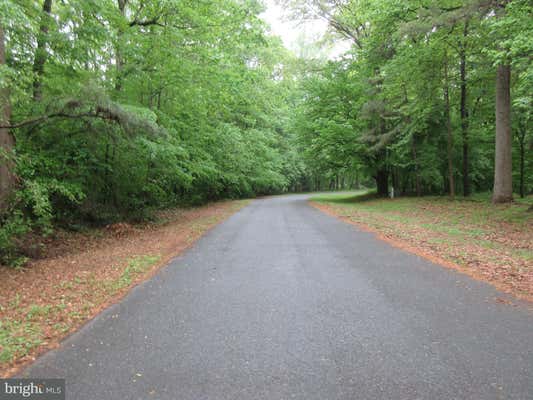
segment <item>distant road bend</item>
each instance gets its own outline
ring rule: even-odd
[[[135,288],[121,303],[114,305],[24,372],[26,376],[66,378],[68,399],[83,400],[166,399],[170,400],[255,399],[347,400],[386,399],[533,399],[533,313],[523,302],[514,307],[493,301],[503,295],[488,285],[395,248],[309,206],[305,194],[258,199],[207,234],[196,245],[147,282]]]

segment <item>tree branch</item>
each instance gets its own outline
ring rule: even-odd
[[[26,120],[15,124],[9,125],[0,125],[0,128],[14,129],[24,127],[26,126],[39,124],[46,121],[50,119],[58,118],[71,119],[78,119],[86,117],[93,118],[98,118],[112,121],[119,122],[118,117],[109,111],[99,107],[95,111],[91,111],[83,113],[75,114],[70,114],[63,111],[53,113],[31,119]]]
[[[160,23],[159,21],[159,17],[154,17],[154,18],[147,20],[139,20],[135,19],[129,23],[130,28],[131,27],[136,26],[149,26],[154,25],[158,26],[165,27],[165,25]]]

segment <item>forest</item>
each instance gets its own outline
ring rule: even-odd
[[[529,0],[279,0],[295,20],[310,18],[327,19],[332,40],[349,40],[351,49],[337,58],[299,57],[287,50],[260,17],[266,6],[259,0],[2,0],[0,14],[0,263],[15,264],[20,257],[19,242],[26,235],[49,235],[57,228],[77,230],[86,225],[99,226],[119,221],[149,219],[153,211],[179,205],[196,205],[221,199],[233,199],[288,192],[331,190],[365,187],[375,188],[377,196],[467,196],[490,191],[495,204],[533,193],[533,136],[531,125],[533,82],[533,6]]]
[[[533,45],[532,4],[527,1],[373,1],[332,1],[290,2],[301,15],[321,15],[337,33],[350,40],[352,49],[340,59],[316,67],[301,82],[303,93],[294,126],[303,149],[306,170],[315,175],[317,188],[336,188],[348,179],[358,185],[361,178],[373,178],[379,195],[386,196],[392,186],[396,195],[416,195],[439,194],[468,196],[476,192],[494,191],[493,202],[503,202],[511,200],[513,191],[523,197],[532,190],[532,161],[531,102],[533,70],[531,60]]]

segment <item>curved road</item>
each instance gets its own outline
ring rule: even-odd
[[[512,306],[495,302],[502,294],[485,284],[402,251],[310,207],[302,194],[256,200],[207,234],[196,245],[147,282],[133,289],[124,300],[108,309],[63,343],[59,349],[49,352],[24,372],[24,376],[67,378],[67,399],[82,400],[167,399],[171,400],[340,399],[533,399],[533,313],[522,303]]]

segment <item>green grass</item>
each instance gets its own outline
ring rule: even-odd
[[[342,206],[347,210],[355,210],[364,212],[384,214],[390,217],[394,214],[413,214],[419,212],[424,215],[424,207],[439,207],[439,210],[446,214],[446,220],[441,222],[441,227],[445,225],[452,226],[465,224],[465,222],[481,226],[485,224],[493,225],[499,222],[505,222],[523,226],[531,223],[533,219],[533,212],[527,210],[533,203],[533,195],[522,199],[517,198],[513,203],[493,205],[490,201],[490,195],[485,193],[474,195],[470,198],[466,199],[459,197],[453,200],[443,196],[411,197],[404,197],[392,199],[382,198],[377,198],[373,191],[361,191],[356,192],[327,194],[313,196],[310,200],[316,202]],[[477,229],[475,233],[471,232],[474,236],[484,233],[484,229]]]
[[[110,282],[106,282],[106,286],[107,292],[115,293],[119,290],[124,288],[130,286],[136,277],[141,274],[145,272],[158,261],[159,261],[160,257],[159,255],[144,255],[131,258],[127,263],[126,267],[119,278]]]
[[[42,332],[38,324],[25,321],[19,321],[7,318],[0,320],[0,363],[9,362],[16,357],[22,357],[28,354],[35,347],[42,343]]]
[[[514,255],[522,258],[528,261],[533,263],[533,252],[529,250],[525,249],[513,249],[509,251]]]
[[[50,305],[43,306],[37,305],[31,305],[29,309],[26,314],[26,319],[31,320],[37,317],[46,316],[47,316],[53,311],[53,307]]]
[[[145,255],[143,256],[134,257],[128,261],[127,265],[122,274],[117,281],[113,282],[118,288],[123,288],[129,286],[133,281],[135,277],[149,269],[153,265],[160,259],[160,256]]]
[[[360,190],[362,191],[357,191],[337,193],[333,193],[319,194],[310,198],[311,201],[330,203],[346,204],[353,203],[362,202],[368,200],[375,199],[376,197],[375,191]]]

